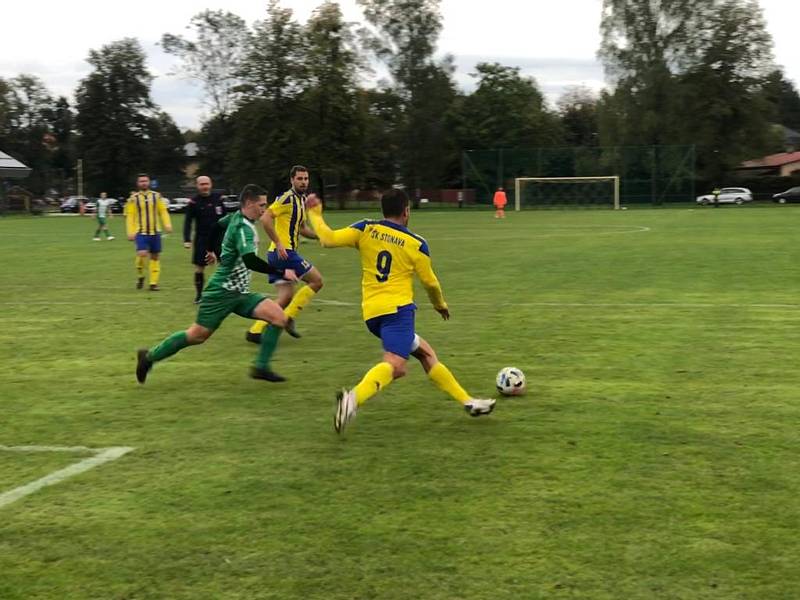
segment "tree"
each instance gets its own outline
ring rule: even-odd
[[[787,79],[781,69],[775,69],[766,76],[763,88],[765,99],[773,105],[775,122],[796,131],[800,131],[800,94],[793,82]]]
[[[293,10],[280,7],[279,0],[269,0],[266,18],[256,23],[250,46],[242,63],[240,74],[243,83],[240,89],[251,97],[256,96],[270,100],[279,106],[296,96],[302,88],[303,70],[306,40],[302,33],[302,27],[293,17]]]
[[[112,194],[125,194],[130,190],[134,175],[151,165],[150,157],[153,149],[149,139],[152,128],[151,118],[155,108],[150,96],[151,76],[145,65],[145,55],[137,39],[126,38],[106,45],[98,50],[91,50],[88,60],[94,71],[81,81],[76,93],[77,103],[76,125],[80,135],[79,156],[83,158],[87,183],[92,192],[106,191]]]
[[[450,110],[456,98],[455,86],[452,81],[453,65],[450,56],[439,62],[433,59],[442,26],[442,17],[439,8],[441,0],[357,0],[363,9],[366,20],[372,28],[368,33],[369,46],[386,64],[392,76],[396,92],[403,102],[403,119],[396,130],[400,174],[403,182],[413,189],[443,184],[457,160],[452,134],[443,125],[442,116]]]
[[[302,135],[297,99],[303,88],[306,45],[301,26],[293,17],[292,10],[280,7],[278,0],[269,0],[266,18],[256,23],[250,48],[243,62],[241,72],[243,99],[230,122],[231,137],[226,154],[226,170],[230,183],[237,186],[250,182],[260,183],[275,193],[286,183],[291,163],[307,161],[307,144]]]
[[[761,84],[772,63],[771,43],[758,2],[754,0],[605,0],[602,25],[603,41],[600,53],[614,87],[613,92],[604,95],[599,105],[600,134],[604,145],[697,144],[701,174],[715,180],[747,155],[764,151],[770,145],[769,106],[763,99]]]
[[[185,141],[181,132],[170,115],[162,111],[158,111],[148,119],[147,135],[149,151],[149,165],[146,170],[159,175],[162,187],[179,187],[183,182],[183,171],[186,162],[184,149]]]
[[[576,86],[566,90],[557,103],[565,144],[572,146],[596,146],[598,142],[598,132],[599,128],[598,117],[598,96],[588,88],[581,86]]]
[[[167,33],[162,36],[161,44],[165,51],[181,59],[181,73],[202,83],[212,115],[228,115],[233,110],[239,95],[237,87],[240,83],[239,75],[250,39],[250,33],[244,20],[231,12],[220,10],[205,10],[192,18],[187,29],[193,30],[194,39],[190,40],[178,35]]]
[[[660,144],[675,142],[673,133],[679,108],[676,100],[677,90],[674,74],[685,62],[695,47],[698,24],[703,21],[708,0],[604,0],[601,27],[602,41],[599,53],[609,77],[615,88],[614,93],[604,105],[615,117],[602,120],[626,126],[601,130],[604,145]]]
[[[471,76],[478,79],[476,90],[465,98],[461,114],[460,138],[463,147],[473,149],[504,148],[527,148],[554,145],[561,141],[557,117],[547,109],[544,98],[534,79],[521,76],[519,67],[510,67],[495,63],[479,63]]]
[[[42,81],[34,75],[21,74],[0,84],[0,140],[3,144],[2,148],[32,168],[32,172],[24,184],[33,191],[39,193],[48,192],[53,177],[52,164],[54,145],[50,130],[54,100]]]
[[[356,179],[361,180],[366,164],[363,149],[363,129],[360,125],[357,92],[359,74],[366,68],[360,56],[353,25],[344,21],[339,5],[333,1],[327,0],[314,11],[305,27],[304,36],[308,41],[305,58],[305,89],[299,99],[303,111],[302,124],[303,134],[309,144],[309,155],[311,164],[319,174],[344,189],[350,188]]]
[[[760,8],[755,0],[724,0],[711,8],[700,28],[698,52],[687,65],[686,70],[679,76],[680,96],[685,112],[684,118],[679,121],[683,139],[690,140],[700,147],[698,165],[705,176],[718,181],[724,173],[745,159],[768,153],[774,148],[775,140],[771,124],[771,108],[761,92],[764,79],[772,67],[772,43]]]

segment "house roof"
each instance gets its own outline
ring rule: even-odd
[[[797,152],[773,154],[762,158],[746,161],[740,166],[743,168],[775,168],[800,161],[800,151]]]
[[[0,178],[23,178],[28,176],[32,169],[8,155],[0,151]]]

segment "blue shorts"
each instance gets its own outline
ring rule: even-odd
[[[269,283],[281,283],[289,280],[286,280],[283,272],[287,269],[292,269],[300,279],[314,266],[310,262],[306,260],[294,250],[287,250],[288,256],[288,260],[282,260],[278,255],[277,251],[270,251],[267,256],[267,262],[281,272],[269,275]]]
[[[135,237],[136,248],[137,252],[147,251],[153,254],[161,253],[162,247],[161,238],[161,234],[150,235],[139,233],[137,233]]]
[[[381,339],[384,351],[393,353],[407,359],[413,350],[415,335],[415,315],[416,307],[413,303],[399,308],[397,313],[378,316],[366,321],[367,327],[372,334]]]

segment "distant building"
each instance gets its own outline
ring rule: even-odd
[[[736,170],[741,173],[746,172],[751,175],[760,176],[777,176],[788,177],[792,175],[800,175],[800,151],[788,152],[770,155],[762,158],[745,161]]]
[[[32,169],[13,158],[0,150],[0,179],[15,178],[26,178],[30,173]]]
[[[782,127],[784,139],[784,147],[787,153],[792,153],[796,151],[800,150],[800,132],[798,132],[786,127]]]
[[[197,175],[199,167],[199,161],[198,157],[199,151],[199,145],[195,142],[189,142],[184,145],[184,151],[186,159],[186,164],[184,171],[187,181],[191,182]]]

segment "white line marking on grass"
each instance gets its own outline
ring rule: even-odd
[[[82,473],[101,465],[116,460],[135,449],[131,447],[117,447],[99,448],[73,447],[33,446],[6,446],[0,445],[0,451],[19,452],[92,452],[94,455],[61,469],[51,473],[39,479],[0,494],[0,509],[24,497],[32,494],[44,488],[58,483],[68,478]]]

